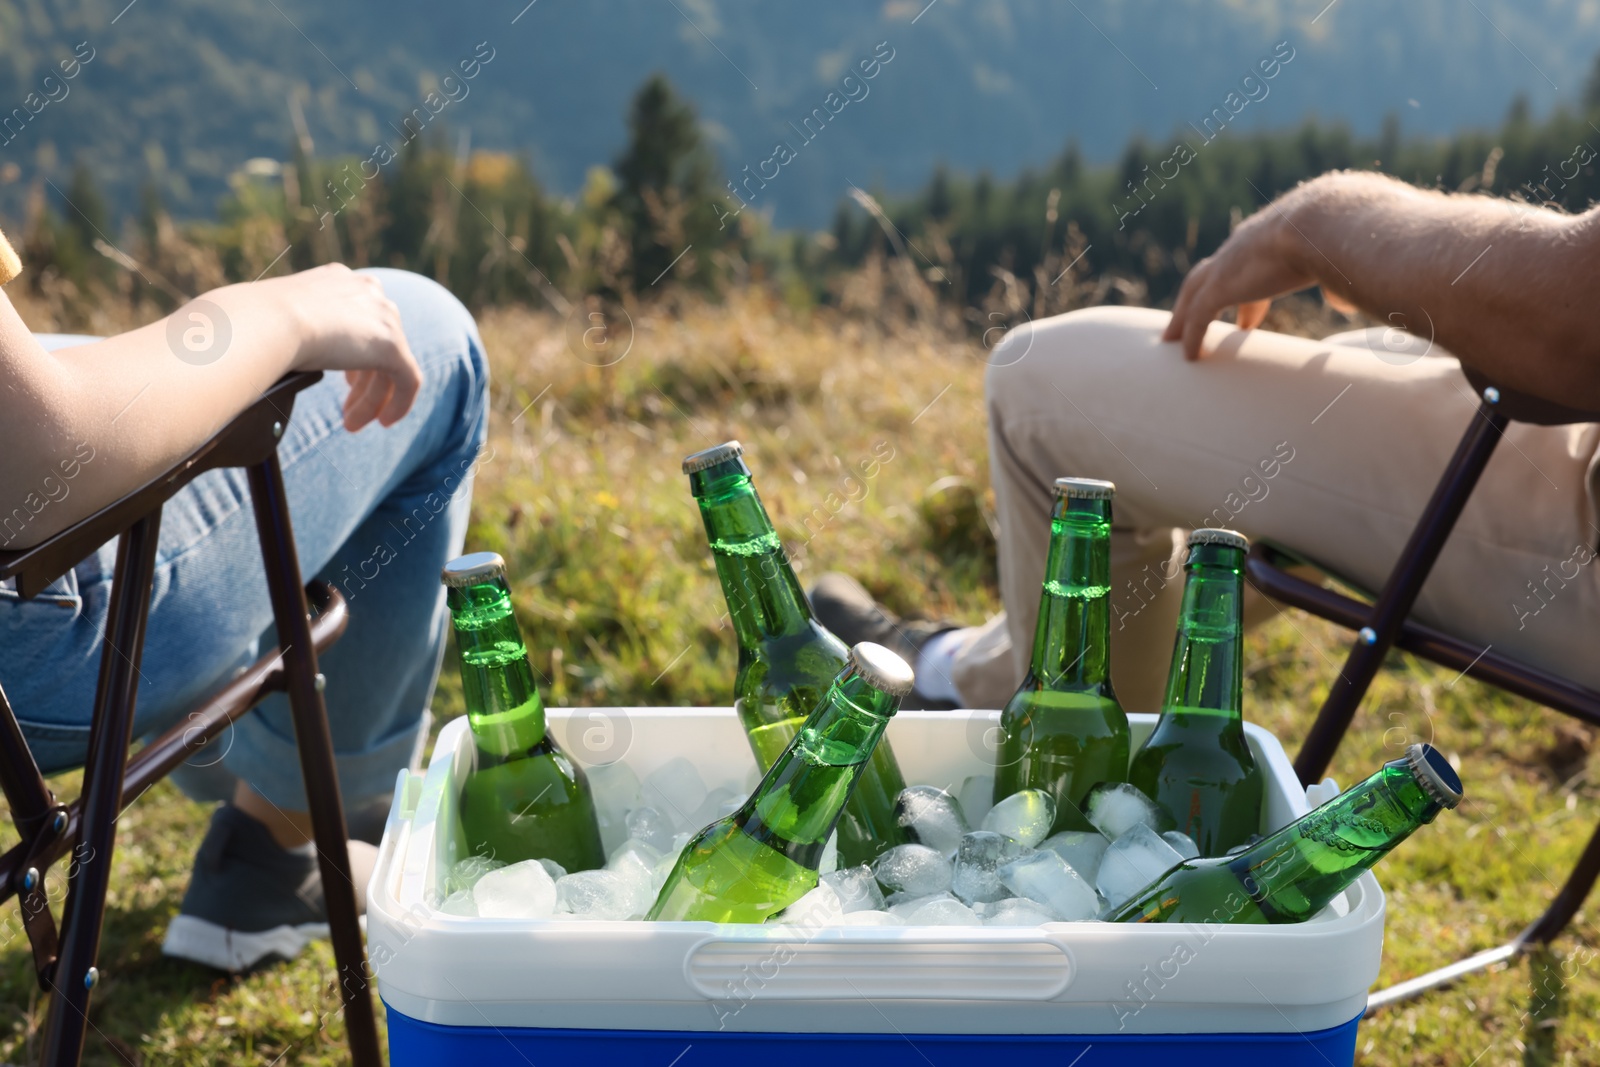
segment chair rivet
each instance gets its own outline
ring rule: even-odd
[[[277,439],[281,438],[284,430],[284,424],[280,421],[274,421],[272,429],[273,438]]]
[[[97,968],[91,966],[85,974],[83,981],[84,989],[91,989],[97,984],[99,975]]]
[[[25,891],[31,891],[39,884],[40,876],[38,869],[30,866],[24,873],[23,878],[23,887]]]
[[[52,823],[52,831],[59,834],[65,831],[68,823],[68,819],[65,812],[57,812]]]
[[[315,675],[314,682],[314,690],[320,693],[324,691],[326,687],[326,678],[324,674],[320,672]]]
[[[1376,644],[1377,640],[1376,632],[1370,627],[1364,627],[1358,632],[1358,636],[1363,643],[1370,646]]]
[[[1494,385],[1484,388],[1483,397],[1485,401],[1491,404],[1495,404],[1499,402],[1500,398],[1500,392]]]

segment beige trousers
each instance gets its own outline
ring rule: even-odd
[[[1186,363],[1175,345],[1158,341],[1168,314],[1147,309],[1097,308],[1057,316],[1015,331],[992,353],[986,382],[992,475],[1000,524],[999,569],[1004,612],[970,634],[955,657],[952,679],[970,707],[1000,707],[1018,685],[1030,654],[1047,544],[1053,480],[1062,475],[1112,479],[1117,484],[1112,552],[1113,683],[1129,711],[1159,710],[1182,588],[1182,547],[1186,529],[1220,525],[1297,550],[1373,591],[1380,587],[1477,407],[1477,398],[1453,358],[1411,335],[1375,328],[1316,341],[1213,323],[1202,362]],[[1418,600],[1414,615],[1457,636],[1600,689],[1600,566],[1591,565],[1600,533],[1595,511],[1597,423],[1553,428],[1514,424],[1500,443]],[[1273,616],[1281,609],[1255,596],[1246,623]]]

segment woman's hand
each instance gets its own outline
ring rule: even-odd
[[[421,372],[406,339],[399,310],[386,296],[378,279],[355,272],[341,264],[330,264],[292,275],[259,282],[297,325],[300,341],[293,365],[294,370],[344,371],[351,388],[344,405],[344,426],[354,433],[375,419],[383,426],[393,425],[411,409],[421,384]]]

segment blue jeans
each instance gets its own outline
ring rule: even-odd
[[[301,567],[336,587],[349,602],[350,624],[344,636],[321,659],[330,727],[343,795],[350,805],[388,792],[412,755],[437,677],[448,620],[439,574],[443,562],[460,552],[467,527],[472,479],[486,435],[488,374],[482,343],[470,314],[446,289],[416,274],[373,269],[402,314],[406,335],[423,372],[423,384],[414,408],[392,428],[373,424],[353,435],[342,426],[345,377],[334,373],[300,394],[279,448]],[[135,722],[138,736],[162,731],[276,643],[245,471],[223,470],[204,473],[167,502],[163,512]],[[0,586],[0,678],[42,769],[50,773],[81,765],[85,754],[115,558],[112,541],[31,602]],[[219,762],[281,808],[303,810],[306,803],[288,701],[276,693],[213,741],[193,763]],[[90,338],[40,337],[48,348],[66,347]]]

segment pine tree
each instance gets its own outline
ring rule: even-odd
[[[637,294],[670,280],[713,288],[720,278],[711,253],[737,238],[737,225],[720,226],[716,207],[726,199],[715,183],[713,158],[705,147],[694,111],[678,97],[665,76],[657,73],[648,79],[632,100],[628,121],[630,141],[615,167],[620,184],[613,201],[631,254],[631,283]]]
[[[97,240],[109,246],[111,225],[106,203],[98,188],[92,170],[79,159],[63,197],[59,224],[54,227],[54,262],[61,274],[82,288],[109,281],[116,269],[96,248]]]

